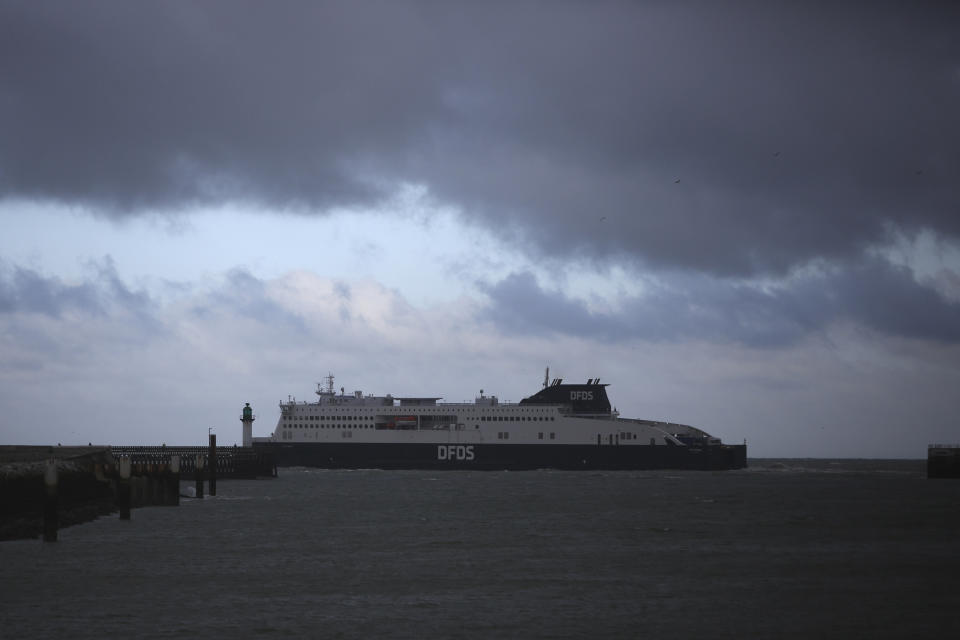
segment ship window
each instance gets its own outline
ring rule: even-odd
[[[555,439],[555,432],[551,432],[550,434],[550,438],[551,440]]]
[[[509,439],[509,432],[504,432],[504,439]]]
[[[538,435],[538,439],[542,440],[544,435],[543,432],[539,432]]]

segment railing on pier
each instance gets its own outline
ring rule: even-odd
[[[180,456],[180,468],[182,474],[194,474],[198,455],[206,469],[209,465],[209,447],[202,446],[111,446],[110,450],[114,457],[123,456],[129,457],[134,468],[140,465],[158,465],[169,464],[172,455]],[[253,478],[265,476],[276,476],[276,465],[272,454],[247,448],[233,447],[217,447],[215,456],[216,472],[217,476],[223,478]]]

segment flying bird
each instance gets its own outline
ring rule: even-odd
[[[678,177],[674,182],[675,184],[680,183],[680,179]]]

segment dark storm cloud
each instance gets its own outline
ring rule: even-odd
[[[80,283],[65,283],[56,277],[47,277],[33,270],[0,262],[0,313],[38,313],[57,318],[66,311],[74,311],[94,315],[103,315],[111,309],[121,309],[140,317],[146,322],[153,323],[151,318],[153,303],[146,291],[132,290],[119,278],[112,258],[107,256],[100,261],[91,262],[88,266],[93,274]]]
[[[32,270],[4,265],[0,273],[0,313],[12,313],[21,311],[39,313],[55,317],[66,309],[77,309],[97,314],[102,311],[97,290],[90,282],[77,285],[66,285],[56,278],[47,278]]]
[[[483,287],[492,302],[484,317],[506,332],[536,335],[562,334],[611,341],[634,339],[657,341],[704,340],[714,342],[734,342],[755,347],[777,347],[790,345],[826,329],[833,322],[848,320],[890,336],[932,340],[948,343],[960,343],[960,304],[948,302],[934,290],[917,282],[909,270],[872,257],[844,268],[829,267],[791,279],[785,284],[769,290],[705,276],[678,276],[652,286],[643,296],[623,300],[619,311],[608,313],[591,312],[582,301],[568,298],[561,292],[543,290],[530,273],[514,274],[497,283]]]
[[[462,204],[467,215],[510,237],[528,252],[694,269],[724,275],[783,272],[812,258],[848,259],[897,230],[909,233],[925,227],[955,240],[960,231],[960,40],[960,10],[945,3],[503,3],[355,2],[335,4],[284,2],[124,3],[1,2],[0,12],[0,195],[52,199],[109,208],[115,214],[237,199],[309,209],[379,201],[400,181],[423,182],[442,200]]]

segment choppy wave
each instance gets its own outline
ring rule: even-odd
[[[925,474],[926,468],[926,461],[913,459],[819,459],[815,458],[779,459],[748,459],[748,467],[745,471],[754,473],[773,472],[801,473],[838,474],[874,473],[885,474]]]
[[[109,517],[61,531],[60,541],[50,546],[35,540],[1,542],[4,637],[100,638],[111,629],[146,638],[165,638],[178,629],[200,636],[368,637],[713,637],[916,637],[955,626],[955,577],[960,571],[955,545],[960,533],[960,484],[922,479],[923,461],[752,459],[748,469],[731,472],[462,472],[281,470],[278,479],[220,481],[217,499],[183,501],[181,508],[137,508],[128,523]]]

